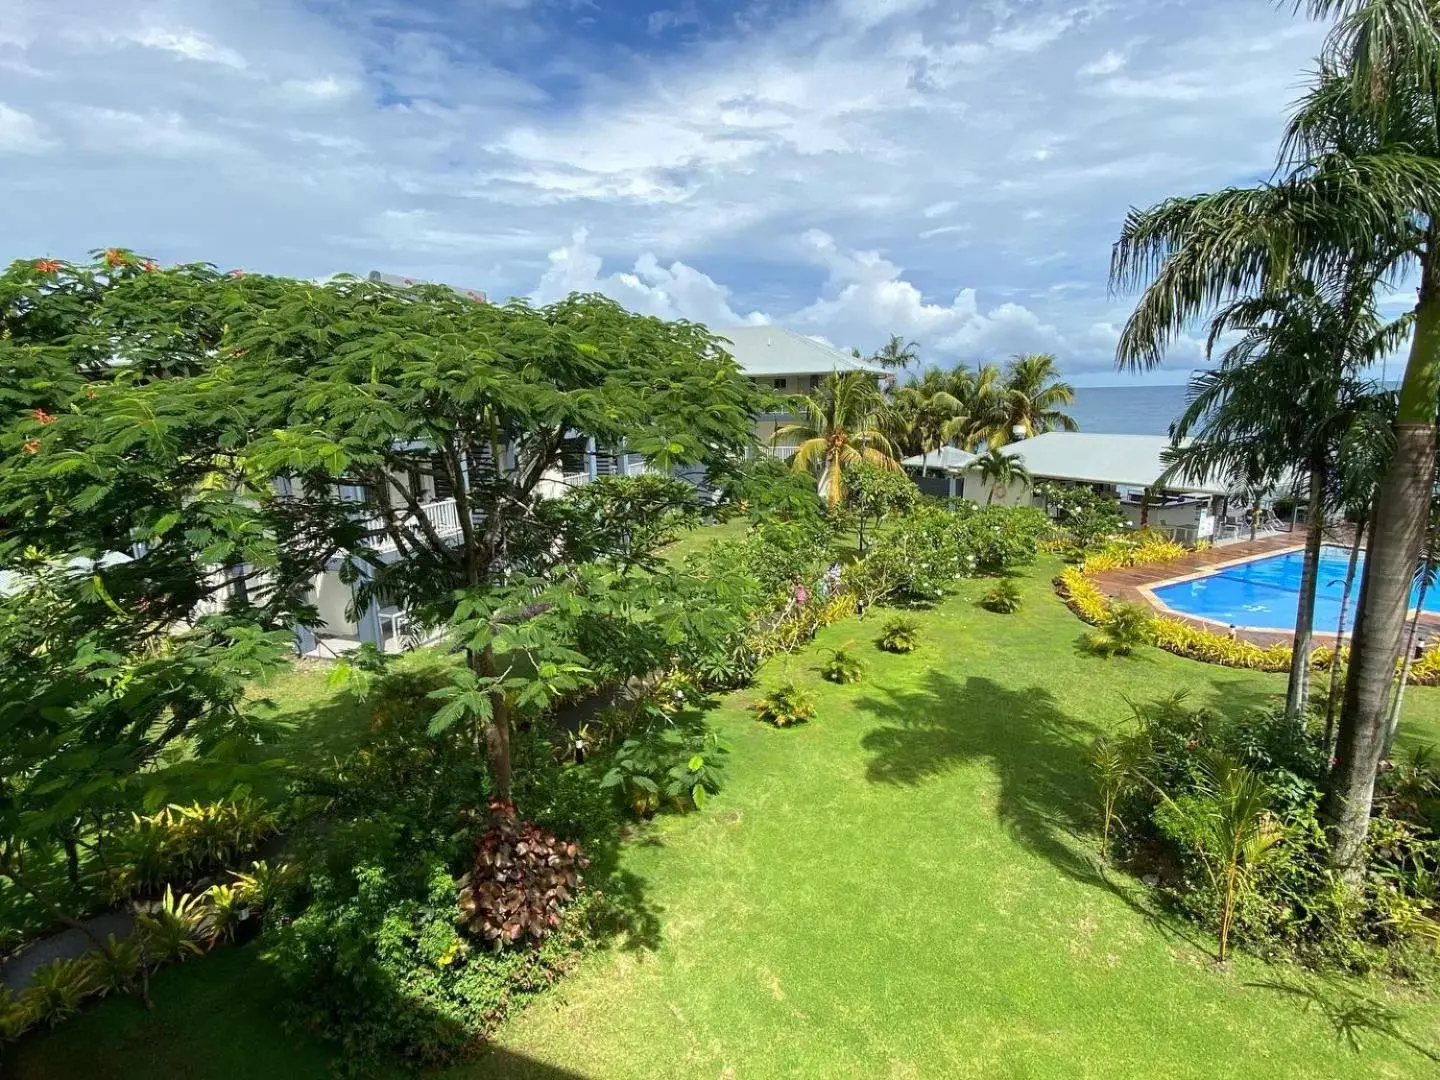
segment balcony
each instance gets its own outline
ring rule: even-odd
[[[447,541],[461,534],[460,518],[454,497],[421,504],[420,509],[433,530],[441,539]],[[380,534],[377,541],[377,550],[383,554],[398,550],[393,538],[384,532],[383,518],[373,517],[366,522],[368,528]],[[407,527],[419,536],[425,535],[414,514],[407,512],[396,516],[401,528]]]

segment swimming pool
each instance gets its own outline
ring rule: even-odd
[[[1239,627],[1286,630],[1293,629],[1303,563],[1303,551],[1293,550],[1221,568],[1199,577],[1155,586],[1150,590],[1157,600],[1175,612]],[[1329,546],[1322,548],[1318,577],[1315,617],[1315,631],[1334,633],[1337,626],[1349,555],[1346,549]],[[1426,592],[1425,612],[1440,612],[1440,586]],[[1347,631],[1353,624],[1359,588],[1358,572],[1346,616]],[[1410,597],[1412,611],[1418,597],[1418,585]]]

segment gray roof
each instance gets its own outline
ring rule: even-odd
[[[914,468],[926,468],[959,471],[963,470],[975,459],[976,455],[958,448],[945,446],[924,454],[906,458],[900,463],[904,466]]]
[[[835,371],[865,371],[880,375],[889,373],[884,369],[855,358],[848,353],[805,336],[776,326],[763,325],[734,327],[715,330],[716,335],[729,341],[727,349],[745,374],[755,376],[802,374],[825,374]]]
[[[371,270],[367,276],[370,281],[382,283],[393,287],[400,288],[434,283],[420,279],[385,273],[377,270]],[[447,285],[452,291],[461,296],[480,301],[487,301],[484,291],[468,289],[452,285]]]
[[[1019,458],[1030,473],[1038,479],[1058,479],[1141,488],[1153,487],[1167,468],[1161,454],[1172,445],[1168,436],[1050,432],[1000,447],[1001,452]],[[1163,490],[1224,495],[1229,487],[1221,477],[1208,477],[1202,480],[1171,480],[1163,486]]]

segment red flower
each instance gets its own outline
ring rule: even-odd
[[[158,264],[152,259],[146,259],[142,265],[142,269],[146,272],[155,272],[158,268]]]
[[[235,279],[243,278],[245,275],[245,270],[237,268],[228,272],[228,276]]]
[[[1336,756],[1332,756],[1329,763],[1331,768],[1338,766],[1340,759]]]
[[[55,418],[42,409],[37,408],[31,412],[32,418],[42,425],[47,425],[54,422]]]
[[[104,254],[104,260],[108,266],[113,268],[123,266],[128,264],[130,260],[126,253],[120,249],[116,248],[108,248]]]
[[[40,443],[38,439],[32,439],[23,444],[24,451],[29,454],[34,454],[38,452],[40,447]]]
[[[57,260],[43,259],[35,261],[34,268],[38,273],[47,274],[58,272],[62,267],[62,263]]]
[[[95,388],[91,386],[87,386],[84,391],[86,399],[94,399],[97,395]]]
[[[1193,739],[1188,740],[1186,745],[1188,749],[1192,750],[1196,749],[1198,745],[1197,740]]]

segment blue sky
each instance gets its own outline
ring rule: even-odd
[[[562,0],[0,0],[0,257],[81,257],[89,248],[121,243],[167,261],[196,259],[303,277],[377,269],[546,301],[573,289],[600,289],[637,310],[713,325],[765,320],[869,350],[894,331],[920,342],[925,358],[946,364],[1045,349],[1084,381],[1113,381],[1113,345],[1130,303],[1106,292],[1108,251],[1128,206],[1268,175],[1280,126],[1324,31],[1266,0],[996,0],[972,4],[898,0],[732,4],[701,0],[645,4]],[[1175,378],[1201,359],[1197,341],[1181,341],[1161,377]]]

